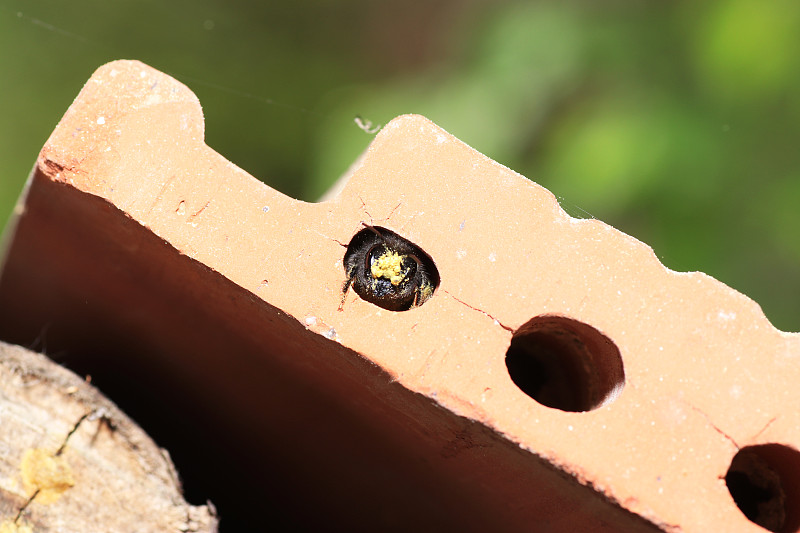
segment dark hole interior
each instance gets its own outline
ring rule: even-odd
[[[593,327],[565,317],[544,316],[535,318],[519,329],[513,338],[506,355],[506,365],[512,380],[523,392],[543,405],[569,412],[580,412],[592,410],[614,399],[619,393],[624,383],[624,373],[620,354],[614,343]]]
[[[797,478],[800,473],[800,453],[793,449],[779,444],[766,444],[742,448],[734,457],[725,478],[727,487],[736,505],[750,521],[770,531],[778,533],[794,533],[800,530],[800,511],[796,505],[800,496],[800,483]]]

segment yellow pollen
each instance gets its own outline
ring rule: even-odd
[[[371,273],[374,278],[384,278],[389,280],[393,285],[397,286],[405,277],[402,273],[402,262],[405,256],[401,256],[395,252],[391,252],[387,251],[376,260],[371,266]]]
[[[23,484],[29,496],[35,494],[37,503],[51,503],[55,501],[67,490],[75,484],[71,468],[63,456],[54,454],[41,448],[27,449],[22,457],[21,469]]]

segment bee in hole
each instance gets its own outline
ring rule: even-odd
[[[343,287],[342,305],[351,286],[362,299],[385,309],[395,311],[404,311],[421,305],[432,296],[439,283],[439,274],[431,258],[417,246],[393,232],[382,227],[366,226],[351,239],[344,257],[344,267],[347,278]]]

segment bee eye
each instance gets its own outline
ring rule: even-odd
[[[431,297],[439,282],[439,275],[435,265],[430,257],[416,245],[385,228],[377,227],[367,227],[356,234],[351,240],[344,258],[344,265],[347,277],[344,287],[344,293],[351,286],[361,298],[386,309],[398,311],[418,306]]]
[[[380,257],[387,251],[381,242],[372,246],[368,252],[365,257],[366,267],[368,271],[375,265],[379,262]]]
[[[417,272],[417,265],[419,264],[419,260],[416,256],[412,255],[404,256],[402,263],[402,268],[403,274],[405,279],[411,279],[415,277]]]

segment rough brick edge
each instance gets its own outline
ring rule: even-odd
[[[733,505],[722,479],[734,453],[744,445],[772,442],[798,449],[797,412],[785,407],[797,405],[798,336],[774,330],[755,303],[703,274],[679,274],[663,268],[647,246],[599,222],[574,220],[563,213],[550,193],[470,149],[422,117],[397,118],[380,133],[341,194],[327,203],[310,204],[294,201],[258,183],[202,144],[202,117],[194,95],[178,83],[137,63],[114,63],[97,72],[62,122],[82,127],[57,129],[43,151],[39,168],[51,178],[108,200],[186,255],[205,264],[319,332],[370,359],[410,390],[418,391],[456,413],[485,424],[642,516],[663,524],[675,524],[688,531],[753,529]],[[521,393],[510,381],[502,363],[513,330],[542,314],[563,315],[593,326],[613,340],[623,355],[627,385],[616,401],[590,413],[566,413],[545,408]],[[442,275],[441,291],[424,307],[402,314],[380,311],[351,296],[342,313],[337,312],[342,273],[334,259],[362,223],[379,223],[413,240],[434,257]],[[102,86],[122,74],[124,91],[115,85],[117,109],[91,107],[104,99]],[[377,339],[363,324],[392,333]],[[300,293],[290,288],[297,278],[309,283]],[[266,234],[273,239],[268,247],[253,243]],[[189,169],[176,179],[164,169]],[[149,133],[147,150],[142,144],[142,127]],[[142,177],[140,183],[122,179],[134,173]],[[230,258],[250,258],[248,265]]]

